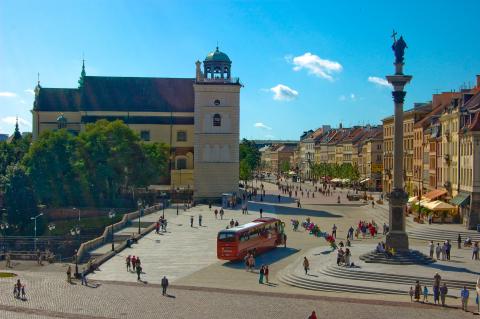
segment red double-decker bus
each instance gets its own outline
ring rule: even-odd
[[[218,233],[217,240],[217,258],[225,260],[242,260],[248,252],[253,252],[254,254],[258,254],[274,248],[278,245],[282,243],[281,220],[269,217],[263,217],[255,220],[249,223],[228,229],[222,230]]]

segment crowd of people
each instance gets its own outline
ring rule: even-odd
[[[448,289],[446,282],[442,282],[442,278],[439,273],[436,273],[433,278],[433,283],[432,287],[433,293],[433,303],[436,305],[446,306],[446,300]],[[429,303],[428,298],[430,293],[427,285],[421,286],[420,282],[417,280],[414,287],[410,287],[409,293],[411,301],[420,302],[421,298],[423,303]],[[468,311],[468,303],[470,294],[468,289],[465,285],[460,292],[461,307],[463,311]],[[477,287],[480,287],[480,277],[477,281]]]

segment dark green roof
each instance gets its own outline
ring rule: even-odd
[[[227,62],[231,63],[231,61],[228,56],[228,55],[220,51],[219,50],[218,46],[217,46],[215,51],[210,53],[206,56],[205,61],[210,61]]]

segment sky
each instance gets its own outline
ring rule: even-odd
[[[430,101],[435,92],[458,90],[462,85],[475,84],[475,75],[480,73],[478,26],[479,1],[428,1],[239,1],[168,1],[74,0],[48,1],[0,0],[0,133],[12,133],[17,116],[22,131],[31,131],[31,111],[38,72],[42,87],[76,87],[84,55],[87,75],[166,77],[195,77],[195,60],[201,60],[218,45],[232,60],[232,76],[239,77],[244,87],[241,92],[241,137],[252,139],[298,139],[302,132],[326,124],[334,127],[371,124],[376,125],[393,113],[393,101],[385,76],[393,73],[392,30],[403,36],[408,45],[405,55],[405,73],[413,75],[412,81],[406,88],[405,109],[413,107],[413,103]]]

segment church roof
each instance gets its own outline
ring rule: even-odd
[[[194,112],[194,105],[193,78],[157,78],[135,77],[120,77],[86,76],[82,88],[74,89],[41,88],[35,104],[35,109],[42,111],[112,111],[175,112]]]

